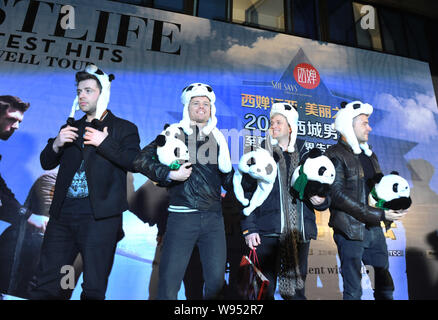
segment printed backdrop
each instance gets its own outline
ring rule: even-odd
[[[169,12],[106,1],[65,0],[49,1],[14,1],[0,0],[0,79],[1,95],[14,95],[31,104],[18,131],[7,141],[0,141],[2,160],[0,164],[1,175],[21,203],[30,207],[36,200],[33,194],[41,181],[53,182],[57,172],[44,172],[39,165],[39,155],[50,137],[54,137],[67,118],[75,95],[74,73],[85,68],[87,63],[94,63],[107,72],[116,75],[112,85],[110,108],[114,113],[135,123],[139,129],[142,148],[162,130],[164,124],[179,122],[182,114],[180,95],[183,88],[193,82],[209,83],[215,90],[218,125],[228,138],[233,164],[237,164],[244,149],[260,142],[269,126],[270,106],[277,101],[286,101],[296,106],[300,115],[298,141],[301,154],[314,147],[324,150],[337,142],[338,135],[330,126],[342,101],[360,100],[372,104],[375,110],[369,121],[373,129],[369,141],[378,156],[384,173],[396,170],[410,182],[413,205],[409,213],[402,221],[394,223],[386,235],[390,259],[390,270],[394,278],[396,299],[422,298],[438,291],[438,230],[438,148],[438,111],[428,64],[410,59],[332,44]],[[129,175],[130,210],[124,213],[125,238],[119,243],[107,293],[107,299],[147,299],[154,297],[159,249],[156,242],[157,223],[165,213],[166,191],[156,187],[141,174]],[[308,268],[307,295],[309,299],[342,299],[342,278],[339,272],[340,262],[328,223],[329,211],[315,213],[318,225],[318,240],[312,241]],[[10,276],[15,279],[22,273],[31,276],[43,235],[26,226],[24,241],[13,243],[19,252]],[[229,249],[239,256],[241,245],[236,213],[225,207]],[[363,299],[372,299],[372,282],[367,274],[373,270],[363,266]],[[10,294],[26,297],[21,285],[12,282]],[[12,227],[0,220],[0,233]],[[79,298],[80,288],[78,284],[71,299]],[[38,207],[34,213],[42,215],[47,208]],[[183,286],[179,298],[186,298]],[[227,273],[227,282],[233,276]]]

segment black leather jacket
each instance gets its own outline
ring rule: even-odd
[[[384,210],[368,206],[368,194],[366,194],[366,182],[364,178],[364,172],[359,159],[359,155],[355,155],[350,147],[347,143],[340,139],[337,144],[327,149],[325,155],[331,159],[334,163],[336,171],[336,177],[331,189],[331,200],[329,226],[333,228],[335,231],[343,233],[346,237],[352,240],[363,240],[365,227],[378,226],[384,218]],[[370,158],[375,171],[377,173],[381,172],[376,155],[373,153]]]
[[[229,173],[225,174],[219,171],[217,161],[214,163],[200,163],[203,161],[197,161],[197,153],[206,141],[196,141],[196,148],[194,148],[189,141],[193,136],[198,137],[199,129],[193,125],[193,133],[190,137],[184,134],[186,144],[189,148],[190,156],[190,161],[192,164],[192,172],[189,178],[183,182],[168,180],[168,176],[170,171],[169,167],[160,163],[156,151],[157,145],[155,140],[141,150],[141,151],[134,161],[134,167],[136,171],[145,175],[160,186],[168,188],[170,201],[169,204],[175,206],[181,206],[202,211],[214,211],[218,212],[222,210],[221,199],[221,184],[227,192],[232,189],[232,184],[233,170]],[[205,138],[210,143],[219,148],[212,134]],[[218,150],[216,154],[220,154]]]

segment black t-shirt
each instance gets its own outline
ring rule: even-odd
[[[92,210],[89,196],[88,185],[86,177],[84,160],[83,159],[73,178],[70,186],[67,191],[66,197],[63,204],[62,212],[71,213],[82,213],[87,214],[92,213]],[[82,147],[84,147],[83,142],[83,136],[85,132],[86,121],[80,121],[78,129],[78,138],[81,143]]]

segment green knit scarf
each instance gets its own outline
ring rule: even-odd
[[[296,180],[293,186],[293,189],[299,193],[299,199],[302,200],[303,200],[304,196],[304,191],[308,181],[307,175],[304,173],[303,169],[303,165],[301,165],[299,171],[299,176]]]

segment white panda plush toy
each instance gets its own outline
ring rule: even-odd
[[[269,195],[273,187],[277,174],[277,164],[271,155],[266,149],[259,148],[254,151],[246,153],[240,158],[238,169],[234,174],[233,179],[234,192],[237,198],[242,204],[244,207],[243,212],[246,216],[250,215],[253,211],[263,203]],[[245,198],[243,189],[241,184],[242,180],[242,173],[246,173],[257,180],[257,187],[250,201]]]
[[[386,210],[390,209],[395,210],[403,210],[409,208],[412,203],[410,195],[410,188],[408,182],[395,171],[394,171],[387,175],[377,174],[372,180],[376,183],[369,195],[369,205]]]
[[[155,141],[157,145],[157,152],[158,160],[163,164],[167,165],[173,170],[177,170],[180,166],[182,164],[190,160],[188,148],[185,144],[183,138],[184,137],[180,128],[176,124],[170,125],[166,124],[163,131],[157,137]]]
[[[303,157],[301,165],[296,168],[293,174],[291,183],[292,187],[292,193],[301,200],[316,195],[323,197],[327,195],[331,184],[334,182],[336,173],[335,168],[332,162],[328,157],[323,155],[321,150],[317,148],[312,148],[305,157]]]

